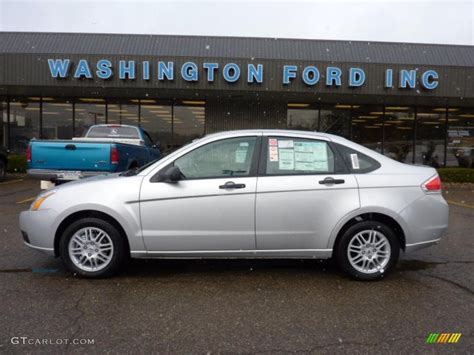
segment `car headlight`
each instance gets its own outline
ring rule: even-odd
[[[51,191],[50,191],[40,194],[36,199],[31,205],[30,210],[35,211],[37,211],[46,199],[50,197],[56,193],[56,192],[57,191],[53,190]]]

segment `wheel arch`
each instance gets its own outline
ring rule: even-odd
[[[401,249],[405,252],[406,242],[406,237],[405,232],[402,226],[391,216],[387,214],[379,212],[364,212],[352,217],[348,220],[340,227],[335,236],[333,246],[332,244],[333,255],[337,248],[338,243],[343,234],[352,226],[360,222],[365,221],[376,221],[382,223],[386,225],[392,229],[399,240]]]
[[[84,210],[80,211],[77,211],[69,215],[63,219],[56,230],[54,238],[54,254],[56,257],[59,256],[59,245],[61,237],[64,232],[69,225],[74,222],[80,219],[93,217],[97,218],[102,219],[112,224],[120,233],[122,237],[125,241],[126,248],[128,253],[130,254],[130,247],[128,238],[124,228],[122,226],[115,218],[104,212],[95,210]]]

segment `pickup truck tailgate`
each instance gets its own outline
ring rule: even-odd
[[[64,141],[43,141],[32,141],[31,146],[31,162],[30,167],[34,169],[50,169],[101,171],[110,169],[110,165],[111,143]]]

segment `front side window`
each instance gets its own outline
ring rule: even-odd
[[[277,137],[270,137],[267,142],[266,163],[266,175],[289,175],[312,174],[318,174],[331,173],[335,172],[335,157],[333,152],[327,142],[318,140],[297,138]]]
[[[216,141],[202,146],[192,151],[177,159],[174,163],[180,170],[186,179],[197,179],[227,177],[240,177],[249,176],[255,149],[257,137],[240,137]]]

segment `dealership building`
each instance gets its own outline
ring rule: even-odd
[[[166,150],[170,151],[202,135],[219,131],[252,128],[269,128],[320,131],[340,135],[404,162],[429,165],[474,167],[474,46],[260,38],[143,35],[0,32],[0,112],[2,119],[0,143],[15,153],[24,153],[31,138],[52,139],[66,139],[82,135],[89,126],[100,123],[141,125]]]

